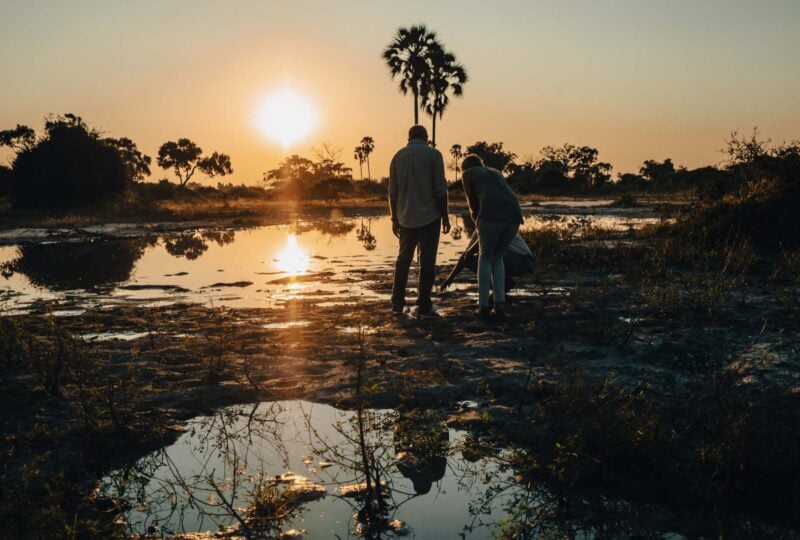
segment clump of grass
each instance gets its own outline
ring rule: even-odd
[[[126,370],[71,332],[63,321],[53,316],[25,315],[4,319],[0,327],[0,348],[4,351],[2,381],[4,388],[1,405],[14,414],[0,417],[5,436],[0,440],[0,451],[4,457],[0,489],[4,494],[13,493],[14,497],[0,497],[0,518],[9,537],[115,537],[113,517],[99,514],[86,493],[87,479],[95,478],[96,470],[109,460],[127,450],[140,434],[151,434],[159,429],[151,417],[145,420],[137,406],[142,389],[131,363]]]
[[[594,487],[608,493],[637,493],[643,501],[667,504],[694,516],[704,523],[719,523],[721,528],[703,534],[718,534],[743,522],[742,513],[770,520],[785,527],[800,526],[800,501],[793,488],[800,482],[800,440],[795,433],[800,417],[800,401],[789,391],[755,397],[739,384],[734,374],[722,372],[705,384],[700,386],[683,398],[665,402],[646,388],[624,389],[605,381],[600,383],[585,382],[567,373],[555,383],[537,383],[530,386],[527,396],[527,425],[538,426],[525,436],[515,435],[517,446],[508,461],[524,484],[538,485],[544,482],[557,498],[565,501]],[[521,512],[521,516],[536,517],[536,512]],[[532,530],[536,523],[527,523]]]
[[[294,510],[298,507],[285,494],[285,490],[280,487],[272,480],[260,475],[254,485],[250,495],[250,503],[244,517],[246,524],[254,530],[262,534],[279,535],[284,522],[293,515]]]
[[[206,355],[206,380],[211,384],[217,384],[230,373],[230,358],[238,342],[236,328],[231,319],[228,312],[225,308],[211,306],[211,322],[201,330],[207,342]]]

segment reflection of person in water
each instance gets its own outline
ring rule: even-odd
[[[433,484],[443,478],[446,470],[447,460],[446,456],[449,448],[449,432],[446,425],[436,420],[405,417],[401,416],[394,429],[394,442],[397,455],[397,468],[404,477],[412,481],[415,493],[419,495],[426,494],[430,491]]]
[[[503,258],[505,269],[505,292],[508,293],[516,284],[513,278],[523,276],[533,271],[533,255],[523,238],[517,232]],[[479,246],[477,230],[472,233],[469,244],[449,274],[440,287],[440,291],[444,291],[453,282],[455,278],[465,267],[477,272]]]

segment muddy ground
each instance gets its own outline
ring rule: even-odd
[[[460,288],[436,295],[440,318],[420,320],[391,314],[388,302],[358,297],[332,306],[324,296],[286,303],[282,309],[228,309],[190,303],[148,308],[131,304],[51,319],[44,303],[32,314],[3,318],[6,335],[17,331],[23,351],[45,360],[60,355],[66,359],[60,388],[48,392],[7,342],[0,400],[3,435],[2,447],[3,503],[8,508],[14,495],[31,500],[50,494],[41,478],[58,478],[72,496],[81,494],[84,500],[70,511],[88,522],[103,523],[102,504],[88,497],[98,476],[176,438],[182,421],[224,405],[262,400],[303,399],[347,408],[353,405],[357,364],[364,358],[366,396],[372,406],[403,408],[428,407],[450,414],[450,422],[464,426],[491,421],[494,434],[510,439],[533,428],[518,411],[533,387],[556,386],[567,377],[637,392],[654,403],[679,404],[713,387],[723,377],[748,400],[764,395],[800,395],[800,371],[796,281],[776,282],[757,268],[726,278],[715,269],[677,271],[668,278],[644,274],[640,268],[651,241],[640,236],[605,240],[576,240],[549,251],[539,250],[536,270],[509,299],[509,320],[503,324],[484,323],[474,318],[474,274],[462,274]],[[378,293],[391,291],[392,268],[366,269],[358,278],[377,283]],[[140,333],[132,340],[74,340],[70,337],[109,332]],[[480,411],[459,412],[455,403],[466,398],[481,403]],[[43,511],[57,521],[59,508]],[[52,504],[60,508],[68,495]],[[438,283],[448,270],[440,267]]]

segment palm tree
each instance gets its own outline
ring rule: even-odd
[[[409,28],[399,28],[393,40],[383,51],[382,56],[390,70],[392,79],[400,76],[399,89],[404,96],[411,90],[414,98],[414,123],[419,124],[419,99],[422,93],[423,79],[429,71],[430,64],[428,60],[431,50],[436,48],[441,49],[441,45],[438,41],[434,32],[429,32],[425,25],[416,25]]]
[[[361,180],[363,180],[363,164],[365,160],[365,155],[364,153],[363,142],[362,145],[356,146],[354,149],[354,159],[358,160],[359,165],[360,173]]]
[[[463,156],[462,146],[459,144],[453,144],[451,147],[450,151],[449,151],[454,160],[454,167],[455,177],[454,181],[457,181],[460,168],[460,161]]]
[[[454,55],[439,47],[433,47],[429,53],[430,71],[423,77],[422,86],[422,104],[426,113],[432,117],[432,146],[436,147],[436,126],[437,116],[441,119],[444,111],[449,104],[448,92],[452,90],[453,96],[463,96],[463,85],[469,80],[466,70],[461,64],[457,63]]]
[[[364,136],[361,141],[360,147],[368,168],[368,179],[372,180],[371,179],[371,173],[370,169],[369,156],[374,149],[374,139],[369,136]]]

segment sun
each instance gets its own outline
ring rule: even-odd
[[[261,104],[257,114],[256,121],[259,129],[265,136],[287,148],[302,140],[312,133],[316,127],[318,122],[316,111],[309,101],[288,86],[284,86],[282,89],[266,97]]]

